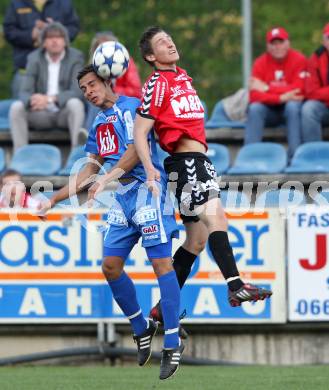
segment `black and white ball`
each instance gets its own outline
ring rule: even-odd
[[[115,79],[122,76],[126,71],[128,67],[129,63],[129,54],[127,50],[121,43],[113,41],[107,41],[100,44],[95,51],[93,57],[93,66],[96,72],[101,78],[106,79]]]

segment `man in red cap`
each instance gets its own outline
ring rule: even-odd
[[[267,51],[255,60],[252,70],[249,86],[250,90],[249,97],[249,103],[245,135],[245,144],[260,142],[262,139],[263,128],[266,126],[270,127],[284,124],[286,127],[288,143],[288,154],[290,159],[296,149],[301,142],[301,126],[300,113],[302,102],[304,98],[304,81],[306,74],[306,68],[307,60],[303,54],[295,50],[290,48],[289,36],[286,30],[281,27],[274,27],[266,33]]]
[[[308,67],[308,77],[306,80],[306,98],[308,99],[304,104],[302,110],[302,142],[322,141],[322,125],[329,125],[329,59],[328,55],[329,51],[329,22],[323,29],[322,44],[312,55],[309,60]]]

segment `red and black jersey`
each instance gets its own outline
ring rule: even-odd
[[[271,104],[276,105],[281,104],[280,99],[280,95],[294,89],[299,88],[302,96],[305,92],[305,83],[307,63],[306,57],[301,53],[293,49],[289,49],[287,56],[281,61],[275,60],[269,53],[265,53],[255,60],[252,70],[252,76],[263,81],[269,86],[269,90],[265,92],[255,90],[251,90],[249,98],[250,103],[258,102],[266,104]]]
[[[143,88],[142,105],[136,110],[141,116],[155,120],[154,128],[159,138],[160,146],[165,150],[170,153],[174,152],[181,137],[186,137],[198,141],[207,147],[204,125],[204,110],[201,102],[195,90],[192,85],[192,78],[187,75],[186,71],[176,66],[176,71],[170,70],[155,70],[148,79]]]
[[[307,99],[319,100],[325,104],[329,107],[329,54],[325,47],[322,46],[314,52],[310,58],[308,64],[308,70],[309,76],[306,80],[306,95]]]

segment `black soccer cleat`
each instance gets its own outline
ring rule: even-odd
[[[179,367],[180,361],[185,347],[182,341],[180,346],[174,349],[163,349],[162,352],[162,356],[160,366],[160,377],[159,375],[160,380],[165,380],[173,376],[177,371]]]
[[[229,290],[228,295],[228,299],[231,306],[235,307],[240,306],[242,302],[250,301],[255,302],[259,300],[263,300],[270,297],[272,295],[272,291],[250,284],[244,284],[241,288],[235,291]]]
[[[160,301],[150,310],[149,317],[150,317],[155,321],[163,325],[163,319],[162,312],[161,308]],[[188,334],[186,330],[179,324],[179,337],[182,339],[186,339],[188,338]],[[181,319],[185,317],[186,313],[186,311],[185,311],[180,315],[179,319]]]
[[[149,326],[143,334],[139,336],[134,335],[133,338],[135,343],[137,343],[137,347],[138,351],[137,354],[137,358],[139,366],[143,366],[147,363],[151,356],[152,350],[151,346],[152,340],[155,335],[157,331],[158,327],[157,323],[155,322],[151,319],[149,319]]]

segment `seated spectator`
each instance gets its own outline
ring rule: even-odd
[[[41,35],[42,47],[29,54],[26,74],[23,79],[19,95],[20,100],[15,102],[11,106],[9,114],[10,129],[15,150],[28,144],[28,127],[40,130],[49,129],[56,127],[69,129],[72,147],[78,146],[78,136],[85,118],[84,106],[76,78],[78,71],[84,64],[84,58],[81,52],[69,46],[69,41],[66,28],[58,22],[53,22],[46,26]]]
[[[328,77],[329,71],[329,22],[323,29],[322,44],[311,56],[308,63],[308,76],[305,83],[306,89],[306,98],[308,99],[304,104],[302,108],[302,142],[322,141],[322,125],[329,126],[329,81]]]
[[[289,35],[286,30],[281,27],[270,29],[266,35],[267,47],[267,51],[255,60],[253,65],[249,88],[250,88],[248,113],[247,117],[245,139],[245,144],[260,142],[262,139],[263,130],[265,126],[276,126],[284,124],[286,125],[289,158],[291,158],[294,152],[301,142],[301,123],[300,114],[303,98],[304,100],[304,84],[306,73],[306,59],[304,55],[290,47]]]
[[[45,26],[54,21],[60,22],[67,28],[70,40],[73,41],[79,30],[79,20],[70,0],[11,0],[4,17],[3,25],[4,35],[6,39],[13,48],[14,74],[12,85],[12,97],[17,98],[21,82],[21,78],[25,71],[26,67],[28,54],[38,47],[40,43],[40,35]]]
[[[1,176],[1,184],[0,207],[3,208],[27,208],[31,209],[35,211],[39,208],[40,202],[32,197],[31,195],[26,192],[26,189],[21,176],[17,171],[9,169],[4,172]]]
[[[127,70],[123,76],[112,82],[114,92],[120,95],[122,95],[140,98],[142,89],[141,80],[136,66],[132,57],[130,55],[129,65]],[[92,61],[93,53],[100,44],[107,41],[118,41],[118,38],[110,31],[104,31],[96,33],[92,41],[89,52],[90,54],[90,64]],[[88,129],[90,128],[95,117],[99,110],[98,108],[91,104],[87,102],[87,116],[85,124],[85,128]]]

